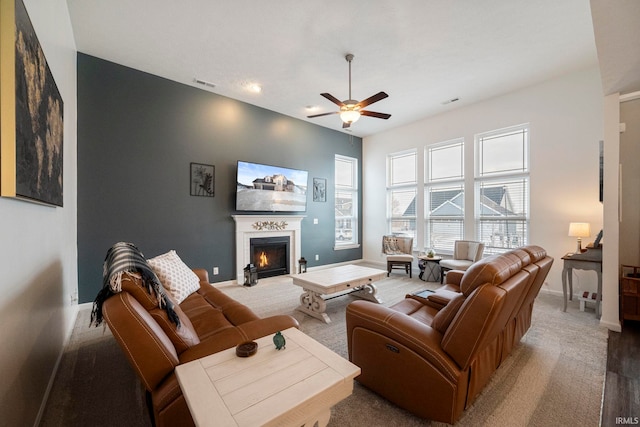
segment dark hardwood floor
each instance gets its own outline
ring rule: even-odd
[[[625,321],[621,333],[609,331],[607,366],[601,425],[605,427],[627,425],[640,425],[640,322],[634,321]]]

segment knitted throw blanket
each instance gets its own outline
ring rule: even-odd
[[[165,309],[170,320],[178,326],[180,326],[180,322],[178,317],[173,308],[173,303],[166,296],[163,287],[158,278],[138,248],[131,243],[119,242],[112,246],[107,252],[103,266],[103,286],[94,300],[90,324],[97,326],[103,321],[102,306],[105,300],[122,290],[121,282],[123,273],[136,273],[140,275],[144,286],[151,295],[152,291],[157,297],[159,306]]]

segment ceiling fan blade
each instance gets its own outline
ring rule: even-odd
[[[344,106],[344,103],[328,93],[321,93],[321,97],[322,96],[339,106],[341,107]]]
[[[343,122],[342,128],[345,129],[350,127],[351,123],[352,122]]]
[[[360,110],[361,115],[383,119],[387,119],[391,117],[391,114],[382,113],[369,111],[364,110]]]
[[[361,109],[371,104],[379,101],[383,99],[389,97],[387,96],[389,95],[382,91],[358,103]]]
[[[307,116],[307,118],[314,118],[324,116],[336,114],[340,113],[336,111],[336,112],[323,113],[314,115]]]

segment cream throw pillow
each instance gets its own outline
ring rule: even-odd
[[[191,294],[199,289],[200,285],[198,276],[180,259],[174,249],[164,254],[155,257],[147,260],[158,277],[163,286],[171,295],[175,301],[179,304]]]

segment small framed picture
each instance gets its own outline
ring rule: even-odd
[[[313,178],[313,202],[326,202],[326,179],[322,178]]]
[[[215,166],[211,165],[196,163],[190,163],[190,195],[193,196],[214,197],[215,189]]]

